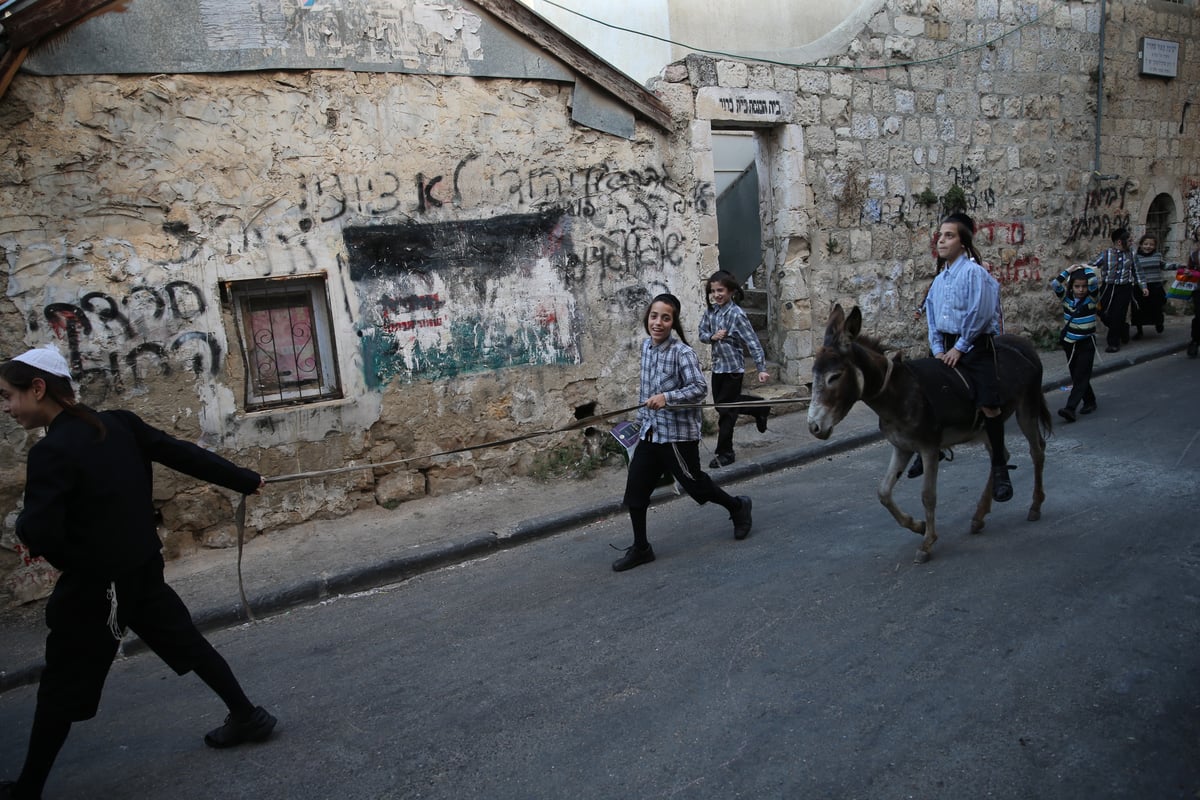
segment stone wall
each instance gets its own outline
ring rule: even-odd
[[[832,304],[861,305],[869,331],[917,355],[925,350],[923,323],[912,319],[935,270],[933,235],[945,211],[961,204],[977,223],[976,245],[1001,285],[1007,329],[1045,340],[1059,327],[1047,281],[1067,264],[1090,259],[1108,244],[1113,227],[1124,225],[1140,236],[1155,198],[1169,209],[1168,257],[1183,259],[1198,223],[1198,118],[1189,93],[1200,76],[1200,52],[1191,44],[1200,34],[1200,17],[1191,6],[1146,0],[1108,2],[1098,165],[1095,161],[1101,18],[1099,2],[1046,0],[1016,4],[991,0],[898,0],[886,3],[841,56],[800,67],[693,56],[667,69],[652,86],[666,99],[690,95],[703,126],[757,129],[765,168],[763,216],[771,299],[771,353],[790,380],[805,381]],[[1179,42],[1178,78],[1140,76],[1136,58],[1144,35]],[[690,146],[703,148],[703,132],[689,131]]]
[[[179,437],[202,442],[270,477],[405,459],[564,426],[581,414],[612,411],[635,403],[642,314],[651,293],[671,289],[699,304],[697,212],[713,205],[712,188],[678,172],[663,131],[640,122],[631,141],[571,124],[571,87],[550,81],[314,71],[201,75],[40,77],[20,74],[0,104],[0,246],[4,295],[0,308],[6,356],[46,342],[55,342],[76,368],[84,401],[100,407],[129,407]],[[267,287],[312,275],[325,290],[341,398],[246,411],[248,345],[231,288],[246,280]],[[452,490],[530,468],[535,450],[578,444],[577,432],[507,447],[273,485],[251,508],[250,526],[256,530]],[[156,490],[169,530],[186,532],[175,549],[228,541],[228,523],[194,511],[211,503],[210,491],[164,473]],[[0,422],[0,470],[7,475],[0,513],[12,511],[20,497],[23,454],[37,435]]]

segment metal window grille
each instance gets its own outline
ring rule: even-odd
[[[228,285],[235,308],[246,370],[246,409],[258,409],[342,398],[335,348],[323,276],[233,282]]]

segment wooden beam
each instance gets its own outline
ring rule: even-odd
[[[651,92],[601,59],[581,44],[551,25],[515,0],[470,0],[561,60],[578,73],[636,111],[640,115],[666,130],[673,129],[672,117],[666,106]]]
[[[28,52],[28,48],[14,49],[10,48],[0,56],[0,99],[4,96],[12,80],[15,76]]]
[[[45,38],[75,23],[106,6],[114,4],[114,0],[38,0],[12,14],[3,21],[5,32],[8,36],[10,49],[17,50],[30,47]]]

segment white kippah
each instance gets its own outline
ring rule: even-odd
[[[71,380],[72,378],[67,361],[53,345],[49,345],[29,350],[17,356],[13,360],[21,362],[53,375]]]

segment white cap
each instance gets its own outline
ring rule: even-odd
[[[50,374],[71,380],[72,378],[67,361],[53,345],[49,345],[29,350],[13,358],[13,360],[21,362]]]

